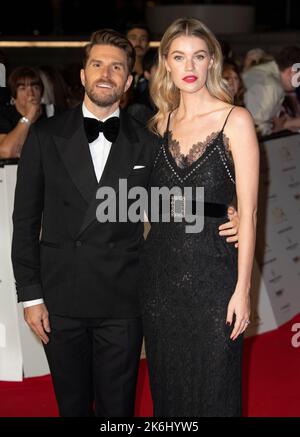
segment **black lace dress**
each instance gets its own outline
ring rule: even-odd
[[[185,222],[153,222],[141,254],[141,299],[146,351],[155,416],[177,417],[224,416],[241,416],[241,388],[242,334],[234,341],[230,340],[232,326],[226,325],[227,306],[234,291],[237,279],[237,249],[218,234],[218,226],[226,221],[226,214],[222,217],[204,216],[204,227],[201,233],[185,233]],[[181,156],[179,144],[172,139],[172,133],[167,130],[164,143],[159,150],[151,178],[150,187],[195,186],[204,187],[205,203],[229,205],[235,195],[234,168],[226,138],[223,132],[226,120],[223,129],[213,134],[204,142],[194,145],[188,156]]]

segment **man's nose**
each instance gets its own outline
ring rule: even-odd
[[[105,78],[109,77],[110,73],[110,69],[109,66],[102,66],[101,71],[101,77],[105,77]]]

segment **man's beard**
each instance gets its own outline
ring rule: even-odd
[[[115,84],[111,82],[107,81],[106,82],[102,81],[99,83],[108,83],[108,84],[113,86],[114,87],[110,89],[111,93],[112,94],[102,95],[102,96],[97,93],[93,88],[93,86],[88,86],[90,85],[86,84],[85,91],[90,100],[95,104],[100,107],[108,107],[120,100],[124,92],[123,88],[115,86]]]

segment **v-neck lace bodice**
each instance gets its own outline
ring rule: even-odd
[[[171,172],[172,176],[181,184],[191,183],[205,188],[207,195],[211,191],[222,194],[223,190],[215,189],[218,182],[225,188],[222,172],[225,172],[225,176],[230,182],[229,187],[230,194],[232,189],[231,184],[235,184],[234,168],[234,164],[229,145],[229,138],[224,134],[224,128],[228,118],[233,108],[232,108],[227,115],[225,122],[221,130],[212,132],[204,141],[199,141],[193,145],[187,155],[182,154],[179,141],[173,138],[172,130],[169,130],[170,122],[170,114],[168,120],[167,127],[163,138],[163,142],[161,147],[157,154],[154,164],[154,168],[162,165],[161,157]]]
[[[173,138],[173,134],[171,130],[167,132],[168,138],[168,147],[171,154],[178,167],[183,169],[188,167],[191,165],[201,157],[209,146],[221,135],[222,135],[226,153],[231,159],[231,153],[229,147],[229,138],[225,135],[223,131],[219,131],[213,132],[209,135],[207,137],[204,141],[200,141],[192,145],[187,155],[183,154],[181,151],[181,147],[179,141]]]

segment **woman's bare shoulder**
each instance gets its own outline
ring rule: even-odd
[[[233,106],[230,115],[228,119],[228,127],[235,127],[239,128],[239,127],[252,125],[254,124],[252,115],[251,114],[246,108],[238,106]]]

